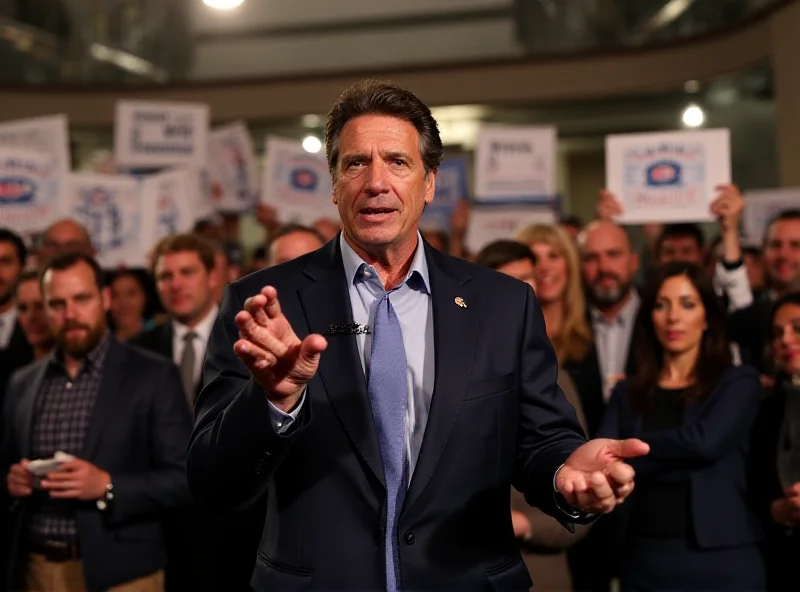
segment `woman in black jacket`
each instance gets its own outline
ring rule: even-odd
[[[629,501],[603,520],[612,520],[623,550],[622,589],[628,591],[764,590],[764,567],[759,545],[762,535],[747,492],[746,463],[750,434],[758,408],[761,389],[757,372],[749,367],[733,367],[725,334],[725,314],[709,280],[699,267],[682,262],[665,265],[644,293],[633,344],[637,353],[636,373],[628,379],[617,384],[598,436],[618,438],[638,437],[650,445],[650,454],[630,462],[636,471],[636,488]]]

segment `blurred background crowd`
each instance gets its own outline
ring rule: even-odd
[[[666,569],[705,571],[720,582],[732,563],[766,573],[769,589],[794,590],[794,560],[800,551],[800,250],[800,190],[793,206],[791,189],[800,185],[800,2],[731,0],[707,2],[594,0],[566,5],[542,0],[459,0],[402,3],[315,2],[303,7],[265,0],[63,2],[0,0],[0,97],[5,121],[63,113],[69,117],[70,169],[93,174],[145,176],[160,171],[153,165],[123,169],[112,149],[113,103],[126,98],[205,102],[216,123],[245,119],[255,147],[274,134],[291,139],[311,156],[320,151],[325,107],[360,72],[397,80],[433,105],[448,157],[472,156],[480,123],[558,126],[556,195],[545,204],[549,221],[523,221],[481,243],[470,237],[480,205],[469,163],[464,194],[420,232],[430,247],[516,277],[533,286],[560,369],[559,382],[589,437],[625,437],[659,429],[668,440],[667,460],[637,468],[637,490],[626,508],[572,534],[510,492],[510,522],[537,589],[609,591],[627,573],[629,582]],[[108,244],[83,215],[53,216],[38,228],[16,225],[12,213],[0,219],[0,397],[4,401],[2,467],[6,476],[23,457],[17,442],[26,366],[43,359],[66,370],[63,389],[49,373],[35,395],[29,459],[82,450],[83,438],[47,436],[88,420],[67,399],[50,418],[48,405],[76,386],[86,367],[110,368],[96,359],[112,341],[157,355],[172,374],[160,387],[183,407],[160,416],[148,406],[143,426],[175,421],[170,442],[185,449],[194,400],[201,388],[203,355],[225,286],[249,273],[315,251],[337,236],[340,226],[329,203],[298,217],[263,186],[239,211],[207,207],[183,230],[134,237],[144,260],[93,271]],[[148,557],[163,546],[165,560],[141,560],[152,571],[117,577],[114,561],[101,568],[74,507],[55,507],[6,479],[0,548],[10,576],[32,556],[51,563],[78,562],[93,581],[122,581],[163,570],[165,580],[129,590],[247,590],[269,499],[238,515],[213,519],[173,482],[165,446],[140,450],[155,492],[133,515],[147,515],[162,527],[125,551]],[[605,188],[603,139],[608,134],[702,128],[728,127],[732,178],[716,187],[703,220],[619,225],[625,201]],[[790,190],[755,235],[742,231],[750,191],[781,187]],[[667,363],[700,369],[696,383],[654,384]],[[106,484],[81,498],[81,511],[102,512],[115,498]],[[757,378],[732,390],[726,382],[730,367],[752,367]],[[19,206],[7,178],[0,179],[0,210]],[[18,527],[17,499],[37,500],[31,518]],[[56,297],[57,278],[76,286],[69,297]],[[212,204],[225,184],[212,174],[208,190]],[[91,372],[76,392],[103,389]],[[87,307],[94,291],[108,295],[107,306]],[[64,352],[79,362],[77,374],[66,365]],[[4,149],[0,123],[0,160],[12,157]],[[82,341],[70,333],[86,328]]]

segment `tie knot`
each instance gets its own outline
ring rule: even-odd
[[[183,340],[186,343],[191,343],[198,336],[196,332],[192,331],[189,331],[184,335]]]

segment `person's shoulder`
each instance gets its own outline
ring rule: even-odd
[[[173,361],[161,355],[134,343],[128,343],[116,342],[115,346],[123,353],[125,364],[131,366],[138,372],[142,372],[141,376],[143,377],[172,369],[175,366]]]
[[[26,385],[35,378],[42,369],[42,368],[48,364],[50,359],[48,356],[43,359],[29,363],[18,368],[11,373],[8,383],[8,389],[17,388]]]
[[[161,340],[166,326],[162,323],[154,326],[143,331],[129,339],[127,343],[130,345],[142,348],[149,348],[153,344]]]
[[[733,385],[740,384],[752,385],[754,383],[760,385],[760,375],[756,368],[750,365],[744,364],[742,365],[731,365],[724,370],[720,381],[723,384]]]
[[[228,287],[241,295],[243,299],[258,293],[264,286],[273,285],[280,292],[281,288],[296,286],[309,281],[305,271],[314,259],[327,254],[322,250],[330,248],[326,246],[320,249],[283,263],[257,270],[231,283]]]
[[[525,291],[527,285],[519,280],[490,268],[456,257],[436,251],[432,249],[434,263],[443,271],[454,277],[471,278],[473,286],[477,289],[494,293],[501,292],[521,293]]]
[[[753,367],[749,365],[731,365],[723,371],[718,382],[715,390],[719,393],[733,394],[738,393],[749,396],[751,395],[760,399],[762,395],[763,389],[761,384],[759,372]]]

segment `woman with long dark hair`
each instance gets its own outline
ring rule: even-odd
[[[623,546],[622,589],[628,591],[653,590],[763,590],[764,568],[759,543],[763,537],[748,494],[746,462],[750,433],[757,413],[761,389],[757,372],[753,368],[733,366],[726,336],[725,313],[709,279],[698,266],[676,262],[662,267],[643,295],[633,346],[637,354],[637,373],[616,386],[599,437],[622,438],[637,437],[651,445],[648,456],[631,461],[638,483],[628,503],[606,519],[614,520]]]
[[[800,291],[781,296],[774,304],[770,316],[771,337],[770,349],[776,365],[775,386],[764,400],[753,436],[752,458],[753,472],[752,486],[755,493],[757,508],[766,532],[766,559],[769,590],[784,590],[788,584],[796,579],[796,562],[800,554]]]

